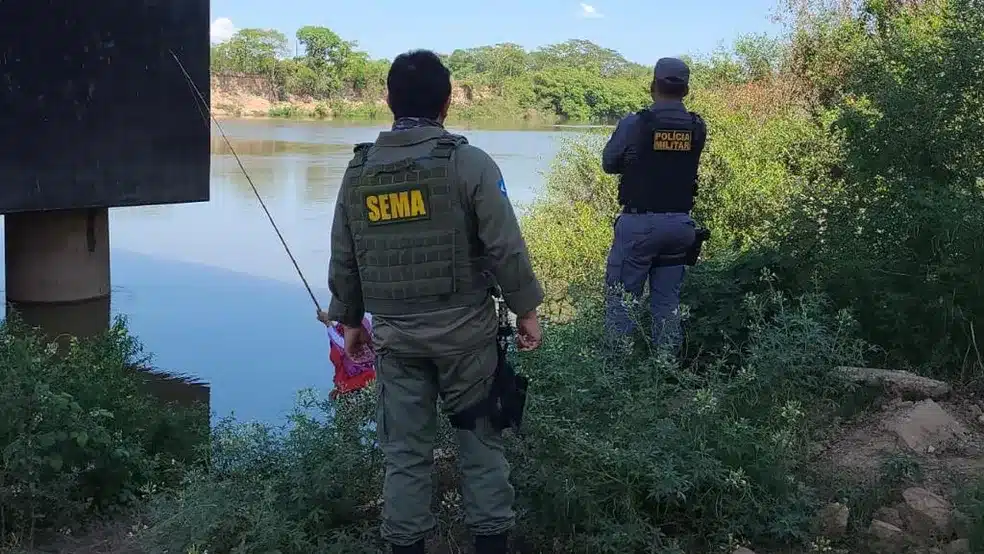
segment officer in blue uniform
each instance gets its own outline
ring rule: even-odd
[[[700,158],[706,142],[707,128],[700,116],[687,110],[682,100],[689,92],[690,69],[681,59],[663,58],[656,63],[651,89],[653,104],[648,108],[629,115],[620,121],[603,151],[602,167],[606,173],[620,175],[618,198],[623,208],[615,223],[613,244],[607,261],[606,282],[609,291],[606,306],[606,330],[614,337],[628,335],[635,327],[623,301],[623,292],[641,298],[648,278],[653,326],[653,339],[657,345],[677,349],[682,341],[679,312],[680,290],[685,272],[685,253],[695,244],[696,226],[690,215],[695,199]]]

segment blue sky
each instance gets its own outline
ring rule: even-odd
[[[745,33],[774,33],[780,30],[771,20],[777,0],[590,0],[586,4],[568,0],[474,0],[457,4],[434,0],[364,0],[356,2],[337,0],[211,0],[213,39],[220,39],[234,29],[249,27],[276,28],[292,39],[297,28],[309,24],[329,27],[347,40],[356,40],[361,48],[375,57],[392,57],[411,48],[427,48],[448,53],[454,49],[504,42],[515,42],[529,49],[574,38],[586,39],[621,52],[632,61],[651,64],[662,56],[707,53]]]

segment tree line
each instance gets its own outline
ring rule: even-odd
[[[528,51],[518,44],[506,43],[455,50],[440,56],[452,72],[453,79],[471,103],[495,103],[500,113],[504,110],[517,114],[534,111],[576,121],[611,121],[640,108],[649,101],[648,85],[652,67],[630,61],[618,52],[586,40],[573,39]],[[211,67],[213,72],[258,75],[269,78],[282,99],[309,98],[318,101],[341,99],[375,102],[382,100],[390,60],[373,58],[353,41],[347,41],[329,28],[305,25],[296,32],[297,51],[291,51],[286,34],[276,30],[249,28],[240,30],[227,41],[212,46]]]

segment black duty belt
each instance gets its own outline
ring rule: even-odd
[[[689,213],[681,210],[662,210],[644,209],[625,207],[621,210],[623,214],[674,214],[678,213],[683,214]]]

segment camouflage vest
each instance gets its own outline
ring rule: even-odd
[[[481,263],[474,242],[469,239],[469,218],[461,201],[462,195],[453,169],[452,156],[457,146],[468,142],[463,137],[448,135],[437,140],[432,150],[422,158],[407,158],[386,164],[368,164],[368,153],[372,143],[356,144],[354,157],[349,164],[347,189],[344,198],[347,216],[353,238],[366,312],[383,315],[407,315],[436,309],[481,304],[489,295],[489,285],[481,270]]]

